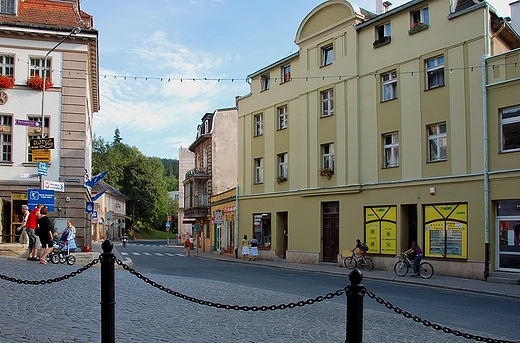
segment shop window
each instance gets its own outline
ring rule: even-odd
[[[259,246],[266,248],[270,247],[271,243],[271,213],[263,213],[261,214],[253,214],[253,236],[256,237],[259,242]]]

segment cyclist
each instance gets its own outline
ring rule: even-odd
[[[350,251],[353,252],[357,249],[358,249],[357,253],[358,258],[360,258],[365,255],[365,254],[368,249],[367,245],[366,244],[361,242],[360,239],[356,239],[356,246]]]
[[[422,250],[414,240],[412,243],[412,247],[403,253],[408,255],[414,252],[415,256],[413,267],[414,272],[411,276],[411,277],[415,277],[419,276],[419,264],[423,257],[423,252]]]

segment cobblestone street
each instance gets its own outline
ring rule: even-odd
[[[327,300],[320,303],[292,309],[261,312],[247,312],[213,308],[186,301],[155,288],[123,270],[116,270],[116,339],[121,342],[327,342],[345,342],[345,316],[346,306],[340,302]],[[1,321],[0,342],[100,342],[100,268],[91,268],[86,271],[67,280],[43,285],[27,285],[0,280],[0,305],[4,312]],[[210,285],[199,279],[153,275],[145,275],[154,281],[177,292],[201,299],[224,304],[247,306],[276,305],[303,300],[290,294],[274,292],[220,282],[214,282]],[[364,310],[364,342],[467,342],[469,340],[430,329],[389,311],[384,312]],[[0,274],[21,279],[34,280],[46,280],[76,271],[79,266],[51,265],[41,266],[35,262],[12,258],[0,257]],[[365,296],[365,301],[372,301]]]

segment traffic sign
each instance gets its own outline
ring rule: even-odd
[[[94,210],[94,202],[86,202],[86,212],[88,213],[92,213]]]
[[[29,189],[28,190],[28,205],[31,209],[35,207],[40,203],[47,207],[52,213],[54,210],[54,190]]]
[[[29,120],[15,119],[15,125],[27,126],[34,127],[40,127],[41,125],[41,123],[39,121]]]
[[[48,164],[44,162],[38,162],[38,175],[47,176],[48,174]]]
[[[64,183],[60,182],[56,182],[44,180],[44,189],[57,191],[64,192]]]
[[[37,149],[31,151],[32,155],[32,162],[51,162],[51,157],[50,150],[46,149]]]

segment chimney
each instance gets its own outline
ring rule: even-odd
[[[376,14],[382,14],[387,12],[392,4],[388,1],[378,0],[376,0]]]
[[[519,35],[520,33],[520,0],[518,0],[509,4],[510,8],[511,18],[511,25]]]
[[[383,13],[386,13],[389,9],[392,4],[393,3],[388,2],[390,1],[386,1],[382,3],[383,7]]]

